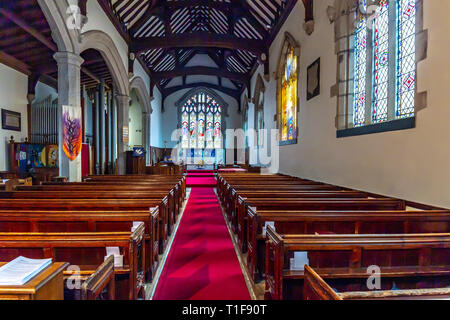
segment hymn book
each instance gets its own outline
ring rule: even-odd
[[[0,286],[19,286],[25,284],[49,266],[51,265],[53,259],[30,259],[21,256],[17,258],[1,267],[0,268]]]

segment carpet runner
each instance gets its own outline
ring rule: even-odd
[[[215,176],[213,171],[209,171],[205,170],[203,172],[199,172],[190,170],[187,173],[187,175],[186,184],[188,188],[195,188],[199,187],[212,188],[216,187],[217,183]]]
[[[219,204],[213,188],[193,188],[187,205],[155,292],[154,300],[250,300],[250,296]]]

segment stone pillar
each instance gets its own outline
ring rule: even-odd
[[[113,171],[115,168],[115,162],[117,158],[117,103],[115,98],[116,94],[116,90],[114,86],[113,85],[112,102],[112,116],[111,114],[112,120],[112,131],[111,133],[113,141],[112,144],[112,153]]]
[[[100,106],[99,101],[99,88],[97,87],[94,94],[95,98],[95,150],[96,155],[95,160],[96,158],[95,167],[95,174],[99,174],[100,172],[100,131],[99,110]]]
[[[145,147],[146,153],[146,165],[150,165],[150,150],[151,138],[150,140],[151,132],[151,114],[146,112],[144,112],[142,117],[143,123],[143,146]]]
[[[104,174],[105,172],[106,153],[105,150],[106,145],[105,132],[106,125],[105,112],[105,84],[104,79],[101,79],[100,85],[99,98],[99,107],[98,111],[99,111],[100,133],[100,156],[99,160],[100,174]]]
[[[117,160],[118,158],[117,164],[118,168],[117,170],[118,174],[123,175],[126,173],[126,156],[125,152],[128,151],[129,147],[129,96],[125,95],[118,94],[116,97],[117,105]]]
[[[58,65],[58,124],[59,158],[59,172],[60,176],[67,177],[69,182],[78,182],[82,180],[81,171],[81,153],[74,161],[70,161],[63,151],[62,111],[62,107],[65,105],[81,108],[80,72],[81,66],[84,61],[79,55],[68,52],[58,52],[53,56]]]

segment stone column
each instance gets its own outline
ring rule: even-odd
[[[100,174],[104,174],[105,172],[106,153],[105,151],[106,147],[105,130],[106,126],[105,111],[105,83],[103,77],[100,81],[99,102],[99,107],[98,111],[99,111],[100,133],[100,156],[99,160],[100,170]]]
[[[70,182],[78,182],[82,180],[81,171],[81,153],[74,161],[70,161],[63,151],[62,111],[62,107],[65,105],[81,108],[80,72],[81,66],[84,61],[79,55],[68,52],[58,52],[53,56],[58,65],[58,118],[59,164],[59,172],[60,176],[67,177]]]
[[[95,98],[95,150],[96,155],[95,170],[95,174],[99,174],[100,172],[100,128],[99,111],[98,111],[100,107],[99,100],[99,87],[97,87],[94,94]]]
[[[119,175],[124,175],[126,172],[126,156],[125,152],[129,150],[129,107],[130,103],[129,100],[129,96],[125,95],[118,94],[116,97],[117,105],[117,159],[118,159],[117,163],[118,169],[117,171]]]
[[[151,138],[150,140],[151,132],[151,114],[146,112],[144,112],[142,117],[143,123],[143,146],[145,147],[146,153],[146,164],[150,166],[150,148]]]

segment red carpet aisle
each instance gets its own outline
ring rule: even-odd
[[[156,290],[154,300],[250,300],[250,296],[227,228],[216,196],[212,188],[193,188],[181,222]]]
[[[187,187],[192,187],[190,188],[197,187],[204,187],[206,188],[210,187],[214,188],[217,184],[214,173],[213,171],[201,170],[194,171],[190,170],[187,175],[186,183]]]

